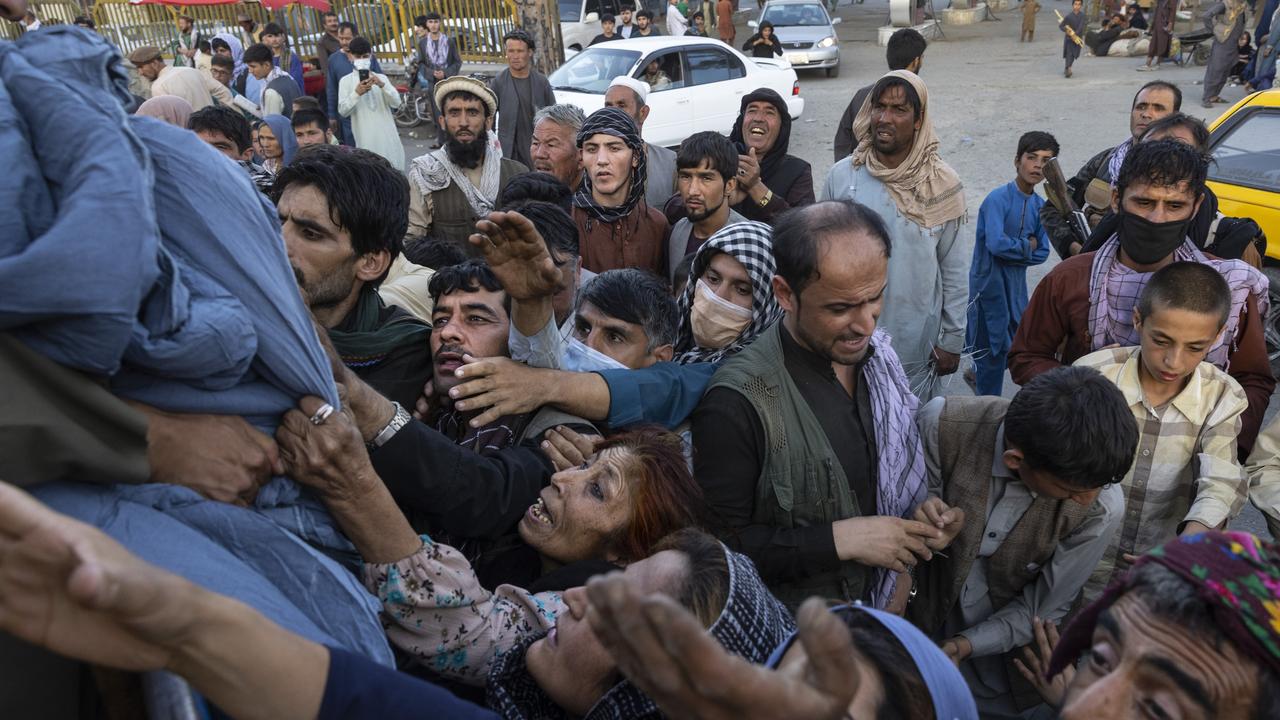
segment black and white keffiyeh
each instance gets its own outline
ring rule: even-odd
[[[647,176],[645,144],[632,118],[626,113],[616,108],[603,108],[589,115],[577,136],[576,143],[580,150],[585,141],[596,134],[608,134],[622,139],[639,160],[632,172],[630,189],[623,204],[615,207],[603,207],[594,200],[589,169],[583,173],[583,180],[573,197],[574,206],[583,208],[598,221],[610,224],[628,216],[644,196]]]
[[[772,245],[772,228],[764,223],[748,221],[728,225],[712,235],[699,249],[692,264],[688,283],[678,303],[679,325],[676,347],[677,352],[676,361],[681,364],[697,362],[718,362],[738,352],[777,321],[784,314],[773,295],[772,282],[776,269]],[[745,267],[752,281],[752,321],[733,342],[720,349],[705,349],[697,346],[693,336],[690,314],[692,309],[696,283],[705,271],[713,257],[719,253],[727,253]]]

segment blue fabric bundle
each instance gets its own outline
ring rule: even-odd
[[[118,51],[94,33],[59,25],[0,45],[0,156],[8,161],[0,182],[0,268],[0,326],[38,352],[64,365],[108,377],[114,393],[173,412],[241,415],[264,432],[273,433],[280,416],[306,394],[339,404],[332,375],[290,268],[275,211],[239,167],[188,132],[147,118],[127,117],[123,109],[133,102]],[[168,485],[100,486],[87,483],[54,483],[32,489],[49,506],[100,527],[142,557],[216,591],[246,601],[283,626],[309,638],[391,664],[391,654],[377,618],[380,606],[352,573],[359,559],[318,500],[291,480],[279,476],[262,488],[252,509],[210,501],[186,488]]]

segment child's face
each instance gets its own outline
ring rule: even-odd
[[[1033,187],[1041,182],[1044,178],[1043,170],[1045,163],[1054,156],[1048,149],[1023,153],[1015,163],[1018,177],[1025,184]]]
[[[1075,0],[1072,4],[1072,9],[1074,12],[1078,12],[1082,9],[1083,5],[1082,0]]]
[[[1101,488],[1088,489],[1075,487],[1065,482],[1052,473],[1036,468],[1027,463],[1022,451],[1008,444],[1003,457],[1005,465],[1018,476],[1019,480],[1036,494],[1058,500],[1070,500],[1086,507],[1090,506],[1101,492]]]
[[[1141,343],[1140,356],[1143,368],[1151,379],[1162,384],[1181,385],[1204,359],[1223,329],[1216,316],[1206,313],[1157,306],[1146,319],[1134,311],[1134,327],[1140,331]]]
[[[264,62],[251,62],[247,64],[248,68],[255,78],[260,80],[266,78],[270,73],[274,63]]]
[[[602,29],[604,34],[612,34],[615,28],[615,22],[602,22]]]

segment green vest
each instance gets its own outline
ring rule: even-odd
[[[469,257],[482,257],[482,252],[475,248],[467,239],[476,232],[475,225],[479,219],[463,191],[453,182],[444,188],[431,194],[432,204],[432,231],[457,246]],[[499,188],[504,188],[512,178],[527,171],[523,165],[508,158],[501,158]]]
[[[765,456],[761,474],[757,479],[753,523],[785,528],[827,525],[862,514],[826,433],[786,370],[781,343],[781,322],[777,323],[718,369],[709,388],[726,387],[741,393],[751,404],[765,432]],[[872,569],[854,562],[845,562],[835,571],[783,583],[769,583],[770,591],[793,610],[811,594],[844,601],[862,600],[872,578]]]

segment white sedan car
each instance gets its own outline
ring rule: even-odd
[[[692,133],[712,130],[728,135],[739,113],[742,96],[762,87],[773,89],[786,101],[791,118],[800,118],[804,108],[795,71],[782,59],[752,59],[716,39],[659,36],[611,41],[590,47],[570,59],[549,77],[557,102],[576,104],[588,114],[604,106],[604,94],[614,78],[624,75],[643,80],[647,69],[654,63],[667,82],[651,90],[647,102],[651,109],[643,130],[644,140],[655,144],[674,148]]]

